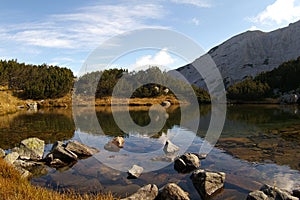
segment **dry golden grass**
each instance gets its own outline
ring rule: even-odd
[[[36,186],[32,186],[28,180],[22,179],[17,171],[11,166],[7,164],[4,160],[0,158],[0,200],[112,200],[114,199],[111,194],[103,195],[93,195],[87,194],[83,195],[77,194],[74,192],[70,192],[60,193]]]

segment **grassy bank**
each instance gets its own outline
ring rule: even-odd
[[[4,160],[0,158],[0,200],[58,200],[111,200],[115,199],[110,194],[106,195],[80,195],[73,192],[67,192],[62,194],[54,191],[48,190],[49,189],[33,186],[32,186],[28,180],[22,179],[17,171],[11,166],[7,164]]]

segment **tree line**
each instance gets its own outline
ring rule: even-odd
[[[113,91],[121,98],[126,97],[130,91],[131,98],[146,98],[144,97],[154,98],[163,95],[180,95],[186,98],[186,100],[194,94],[191,94],[191,89],[189,84],[183,81],[176,79],[164,71],[162,71],[157,67],[151,67],[145,70],[128,72],[128,70],[124,69],[110,69],[102,71],[98,71],[84,74],[83,76],[79,77],[75,84],[76,94],[91,96],[95,96],[97,98],[112,96]],[[196,95],[199,101],[203,103],[210,103],[210,98],[208,92],[203,89],[196,86],[192,86],[193,91]],[[172,88],[168,88],[167,85],[172,86]]]
[[[296,58],[298,59],[288,61],[283,63],[278,67],[268,72],[264,72],[259,74],[255,77],[248,77],[244,80],[240,82],[236,83],[232,85],[227,88],[227,98],[234,100],[260,100],[264,98],[271,98],[276,97],[280,94],[283,94],[287,92],[293,91],[300,90],[300,57]]]
[[[69,69],[56,66],[48,65],[44,64],[40,65],[34,65],[22,63],[18,63],[17,60],[0,60],[0,85],[4,86],[8,86],[9,89],[14,91],[14,94],[22,98],[27,99],[34,99],[57,98],[62,97],[70,92],[73,87],[74,79],[73,72]]]

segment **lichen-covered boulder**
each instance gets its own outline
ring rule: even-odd
[[[12,152],[8,154],[4,157],[4,159],[7,163],[12,164],[19,158],[19,154],[16,152]]]
[[[20,156],[21,159],[34,160],[40,160],[43,158],[45,143],[44,141],[39,139],[40,138],[32,137],[34,138],[29,138],[21,141],[20,146],[13,149],[13,151],[17,152]]]

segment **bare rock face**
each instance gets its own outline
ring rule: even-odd
[[[238,81],[242,80],[247,76],[254,76],[262,72],[271,70],[283,63],[289,60],[295,59],[300,56],[300,20],[298,22],[291,24],[287,27],[270,32],[254,31],[248,31],[233,37],[221,44],[213,48],[206,54],[197,59],[192,63],[177,69],[176,70],[184,75],[190,83],[202,87],[206,84],[203,79],[207,77],[201,77],[196,71],[194,67],[205,70],[205,65],[211,57],[222,75],[225,85],[230,85]],[[170,71],[171,74],[175,74]]]
[[[133,165],[131,169],[128,170],[128,178],[138,178],[142,173],[144,169],[142,169],[144,168],[137,165]]]
[[[189,194],[180,188],[177,184],[173,183],[168,183],[170,184],[165,185],[162,190],[160,194],[160,199],[180,200],[189,200]]]
[[[153,200],[157,197],[158,193],[158,187],[154,184],[149,184],[139,189],[137,192],[126,198],[120,199],[123,200],[143,200],[141,199],[149,200]]]
[[[79,157],[84,157],[91,156],[99,152],[100,151],[95,148],[93,148],[83,144],[77,141],[72,141],[68,142],[65,148],[65,149],[70,151],[74,153]]]
[[[266,184],[259,189],[261,190],[254,191],[249,193],[247,197],[247,200],[299,200],[299,198],[294,196],[288,192],[284,190],[280,189],[275,186],[271,186]]]
[[[196,171],[191,175],[191,178],[194,186],[200,195],[202,199],[206,199],[207,197],[211,197],[211,196],[219,191],[224,187],[225,177],[225,173],[221,172],[210,172],[200,169]]]
[[[176,159],[174,163],[174,169],[180,173],[187,173],[192,171],[200,167],[200,162],[199,158],[195,154],[189,153],[185,153],[185,154]]]

